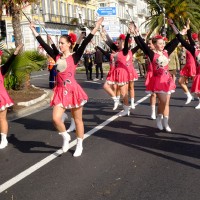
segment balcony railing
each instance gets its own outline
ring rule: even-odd
[[[44,22],[49,23],[65,24],[71,26],[77,26],[81,25],[86,26],[89,28],[90,28],[94,27],[95,23],[95,21],[91,20],[83,20],[83,24],[81,24],[81,20],[78,18],[71,17],[65,16],[57,15],[46,13],[47,14],[43,14],[44,20]]]
[[[132,5],[136,5],[137,4],[137,0],[119,0],[120,2]]]

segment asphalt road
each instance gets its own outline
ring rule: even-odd
[[[72,155],[75,148],[75,134],[71,133],[72,141],[70,150],[66,153],[62,154],[60,149],[62,145],[62,139],[57,133],[52,124],[51,119],[52,109],[48,108],[31,115],[13,121],[9,123],[9,146],[5,149],[0,151],[0,200],[110,200],[200,200],[200,144],[200,110],[193,109],[198,103],[197,98],[185,107],[185,102],[186,98],[181,89],[177,87],[176,91],[172,96],[170,104],[170,125],[172,129],[172,133],[167,133],[156,128],[155,121],[149,119],[150,113],[149,100],[144,91],[144,79],[135,82],[136,101],[142,100],[138,104],[129,117],[118,117],[121,108],[113,112],[112,108],[113,104],[109,97],[102,89],[103,81],[93,82],[86,82],[84,74],[77,74],[77,79],[80,84],[85,90],[90,98],[88,103],[84,107],[83,117],[85,126],[85,133],[87,137],[84,141],[84,149],[81,157],[75,158]],[[44,71],[32,75],[32,83],[37,86],[48,88],[48,72]],[[69,127],[69,119],[65,124]],[[70,115],[70,111],[66,112]]]

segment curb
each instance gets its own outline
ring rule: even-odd
[[[20,102],[20,105],[25,104],[23,105],[27,107],[21,109],[16,112],[11,112],[7,114],[7,119],[10,121],[32,114],[49,107],[50,101],[51,96],[52,92],[51,90],[46,90],[40,88],[38,89],[44,90],[44,92],[47,94],[44,94],[40,97],[36,98],[36,99],[25,102]]]

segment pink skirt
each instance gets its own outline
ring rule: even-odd
[[[116,67],[111,67],[108,73],[106,78],[106,82],[111,85],[114,84],[115,84],[115,70],[114,72],[115,68]]]
[[[129,70],[129,81],[134,81],[138,80],[138,76],[137,72],[134,67],[130,67]]]
[[[64,108],[77,108],[84,105],[87,102],[88,98],[87,94],[84,91],[80,86],[80,85],[76,83],[72,86],[67,87],[61,86],[56,86],[54,89],[54,94],[53,99],[50,103],[51,106],[54,106],[59,105]]]
[[[191,91],[192,93],[196,93],[196,94],[200,93],[200,74],[199,74],[195,76],[192,84]]]
[[[190,77],[192,77],[196,75],[196,66],[187,64],[181,69],[180,74],[181,76]]]
[[[117,85],[122,86],[128,83],[129,81],[129,72],[128,68],[124,67],[116,67],[114,71],[115,77],[115,82]]]
[[[2,111],[9,107],[13,106],[14,104],[13,100],[11,99],[7,91],[4,89],[5,90],[1,91],[0,96],[0,111]]]

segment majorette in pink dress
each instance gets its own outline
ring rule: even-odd
[[[191,53],[187,50],[186,51],[186,62],[185,66],[181,69],[180,74],[181,76],[190,77],[194,77],[196,74],[196,64],[194,58]]]
[[[4,76],[3,78],[1,71],[0,73],[0,111],[2,111],[9,107],[12,107],[10,106],[14,105],[14,103],[12,99],[10,97],[4,86]]]
[[[128,59],[127,63],[129,74],[129,81],[134,81],[138,80],[138,75],[134,67],[133,61],[132,57],[133,59],[133,55],[131,50],[129,50],[128,55],[130,59]]]
[[[168,65],[169,61],[168,54],[166,50],[164,50],[164,51],[160,53],[154,52],[154,56],[152,64],[153,70],[153,81],[149,82],[153,85],[149,86],[153,90],[150,92],[161,93],[165,93],[170,94],[174,92],[176,87],[176,86],[168,70]]]
[[[111,84],[115,84],[115,75],[114,77],[115,73],[114,73],[116,58],[117,54],[114,53],[110,55],[110,68],[106,78],[106,82],[111,85]]]
[[[146,77],[145,84],[146,88],[146,92],[150,93],[151,92],[153,91],[153,83],[151,82],[154,82],[153,77],[154,79],[153,74],[153,69],[152,64],[149,58],[147,56],[148,62],[149,60],[148,64]]]
[[[71,55],[66,58],[66,69],[62,72],[58,72],[57,76],[56,85],[54,89],[54,94],[53,99],[50,104],[51,106],[60,105],[61,107],[68,108],[77,108],[84,105],[87,101],[88,100],[88,96],[77,82],[74,77],[77,65],[74,64],[74,61],[72,55]],[[57,56],[56,60],[58,60],[60,57],[61,56]]]
[[[115,78],[115,81],[117,85],[122,86],[128,83],[129,81],[129,69],[127,68],[132,67],[129,60],[130,58],[132,61],[132,57],[130,57],[130,54],[128,54],[125,56],[123,55],[123,51],[120,51],[116,53],[117,55],[116,54],[117,58],[116,61],[115,65],[116,63],[116,68],[114,70],[115,76],[114,74]]]
[[[200,49],[196,49],[195,51],[196,65],[196,76],[195,76],[192,84],[191,91],[193,93],[200,93]]]

